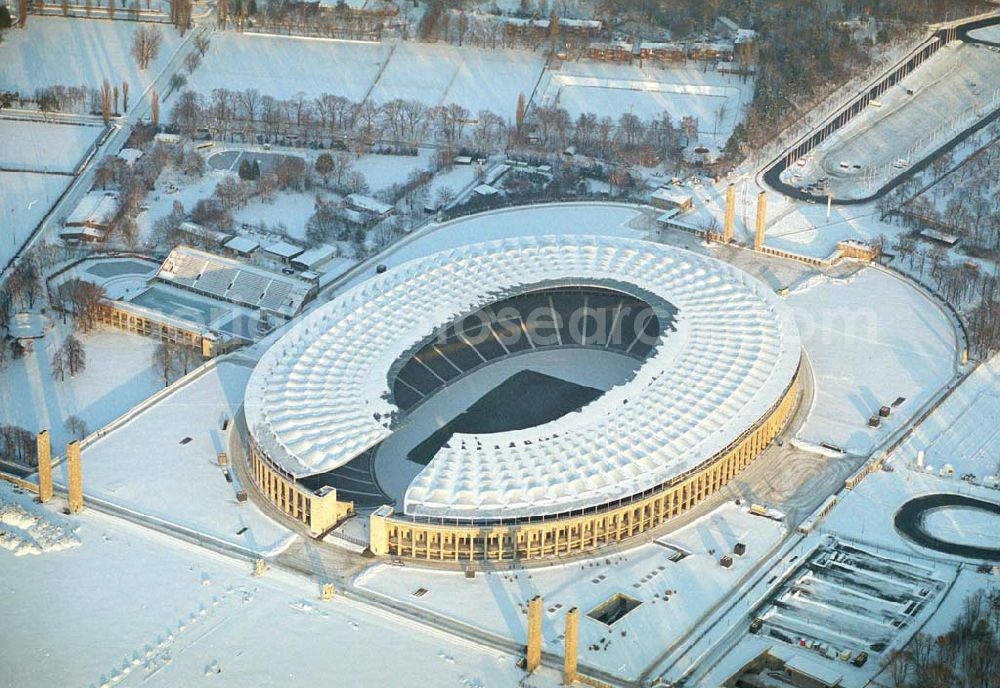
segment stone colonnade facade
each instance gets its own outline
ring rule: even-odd
[[[313,536],[327,532],[342,520],[355,512],[353,502],[342,502],[337,500],[337,490],[331,487],[326,487],[314,492],[302,487],[295,482],[294,478],[279,468],[268,459],[266,453],[260,450],[253,438],[248,435],[249,442],[248,463],[254,483],[266,499],[285,514],[305,525]]]
[[[391,507],[383,506],[370,516],[370,550],[376,555],[431,561],[477,561],[530,560],[578,554],[606,545],[619,542],[650,530],[686,512],[724,486],[759,456],[787,424],[797,408],[800,366],[779,401],[757,422],[726,448],[697,467],[646,493],[633,496],[627,503],[601,507],[583,514],[572,514],[535,521],[484,526],[419,521],[395,514]]]

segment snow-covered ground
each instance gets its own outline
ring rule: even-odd
[[[57,85],[99,88],[105,78],[115,86],[127,81],[132,89],[130,99],[134,103],[140,91],[152,82],[167,63],[181,40],[177,32],[168,26],[158,27],[162,37],[162,44],[157,57],[145,71],[140,71],[130,52],[132,36],[140,25],[130,21],[108,21],[32,16],[24,31],[8,31],[0,48],[0,89],[33,93],[39,88]]]
[[[969,36],[975,39],[992,42],[1000,44],[1000,25],[994,25],[970,31]]]
[[[989,476],[1000,476],[1000,371],[1000,355],[980,365],[947,399],[942,405],[915,430],[899,448],[896,455],[903,464],[915,467],[919,451],[924,451],[924,465],[939,471],[947,465],[951,466],[958,477],[968,474],[975,475],[977,480],[996,484],[996,478],[989,482]]]
[[[15,557],[0,550],[0,595],[18,604],[4,604],[5,641],[0,644],[1,684],[5,688],[23,688],[34,685],[129,686],[165,687],[211,685],[221,688],[286,686],[292,681],[319,685],[344,676],[357,686],[387,685],[404,679],[413,685],[494,688],[516,685],[523,675],[512,658],[340,598],[321,603],[316,582],[274,570],[259,578],[251,577],[249,564],[228,559],[92,511],[71,518],[82,546],[41,556]],[[545,668],[531,677],[531,684],[543,688],[559,686],[560,676]]]
[[[543,649],[562,654],[565,611],[575,606],[580,609],[580,663],[633,678],[689,629],[712,605],[724,596],[783,535],[780,524],[751,515],[730,503],[689,525],[660,539],[690,553],[679,561],[670,561],[676,550],[653,542],[609,557],[522,570],[478,573],[474,580],[464,579],[461,573],[378,566],[360,575],[356,582],[361,587],[418,608],[428,609],[522,643],[526,639],[527,601],[536,594],[542,594],[545,610],[542,623]],[[610,628],[586,614],[618,592],[642,602]],[[717,561],[740,541],[748,545],[747,555],[734,558],[733,568],[723,569]],[[420,587],[426,590],[420,597],[413,595]]]
[[[75,525],[62,516],[44,508],[35,502],[33,495],[8,483],[0,481],[0,550],[6,550],[15,556],[36,555],[59,551],[78,546],[81,542],[75,533]],[[10,555],[0,552],[0,559]]]
[[[656,67],[654,61],[645,66],[582,61],[563,63],[559,72],[546,73],[540,91],[542,104],[557,105],[567,110],[572,118],[588,112],[617,121],[623,113],[632,113],[643,119],[662,118],[664,111],[668,112],[675,127],[679,127],[682,117],[695,116],[699,123],[699,140],[723,146],[742,117],[745,108],[752,98],[753,81],[711,70],[704,71],[696,67]]]
[[[73,378],[67,374],[64,381],[53,380],[50,369],[53,352],[62,345],[64,338],[72,329],[57,322],[43,339],[34,341],[34,351],[19,359],[10,360],[0,371],[0,423],[21,426],[33,432],[49,429],[54,454],[62,454],[70,437],[64,426],[65,420],[73,414],[85,421],[89,431],[97,430],[152,394],[163,386],[152,369],[153,340],[116,330],[98,329],[88,334],[77,334],[86,351],[86,370]]]
[[[39,174],[19,172],[0,172],[0,228],[0,268],[6,265],[31,234],[57,199],[69,185],[72,178],[62,175]]]
[[[0,138],[4,142],[0,149],[0,169],[36,172],[72,173],[87,149],[100,135],[102,128],[95,125],[62,124],[10,119],[0,119]]]
[[[509,121],[513,119],[519,94],[523,92],[528,99],[541,75],[544,63],[544,54],[525,51],[505,50],[491,50],[443,45],[402,42],[396,45],[387,65],[375,83],[370,96],[377,104],[393,99],[416,100],[430,106],[445,105],[453,103],[467,108],[474,117],[480,110],[489,110]]]
[[[829,442],[852,453],[867,454],[890,432],[902,426],[955,375],[953,367],[958,346],[953,325],[937,305],[905,281],[886,272],[868,267],[843,280],[818,275],[793,288],[787,299],[793,310],[815,377],[815,397],[807,420],[798,433],[798,437],[812,443]],[[883,405],[891,405],[899,396],[906,399],[877,430],[867,426],[868,419]]]
[[[251,503],[238,504],[235,496],[241,485],[233,472],[229,481],[216,461],[219,452],[228,452],[229,432],[222,429],[223,423],[232,418],[242,401],[244,387],[252,369],[241,365],[222,362],[190,382],[182,380],[175,391],[157,401],[124,424],[85,446],[81,456],[87,472],[84,481],[85,496],[91,496],[154,519],[178,525],[208,536],[262,553],[272,552],[285,547],[293,536],[290,532],[265,516]],[[57,483],[66,480],[64,463],[56,472]]]
[[[1000,550],[1000,516],[982,510],[955,507],[935,510],[926,514],[923,524],[926,531],[931,535],[939,539],[954,543]]]
[[[214,88],[234,90],[256,89],[260,94],[288,100],[301,91],[310,99],[325,93],[342,96],[359,103],[365,96],[390,51],[390,43],[379,43],[271,36],[227,31],[212,35],[211,45],[201,65],[188,79],[187,88],[209,96]]]

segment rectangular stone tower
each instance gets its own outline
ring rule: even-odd
[[[563,680],[563,685],[571,685],[577,682],[578,678],[577,668],[578,652],[578,645],[579,613],[578,608],[574,607],[566,613],[565,628],[565,646]]]
[[[766,192],[762,191],[758,196],[756,216],[756,227],[754,243],[754,251],[761,251],[764,245],[764,238],[766,226],[766,211],[767,199]]]
[[[526,670],[530,673],[534,672],[540,666],[541,652],[542,618],[542,598],[539,594],[529,600],[528,609],[528,631]]]
[[[733,236],[735,215],[736,195],[736,185],[730,184],[727,189],[722,243],[731,243]]]
[[[50,501],[53,494],[52,471],[50,434],[46,429],[38,433],[36,440],[39,493],[39,501],[44,503]]]
[[[82,511],[84,507],[82,487],[82,469],[79,442],[75,440],[67,444],[67,452],[66,457],[67,461],[68,483],[68,502],[70,513],[76,513]]]

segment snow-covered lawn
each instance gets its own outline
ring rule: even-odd
[[[100,126],[51,123],[6,119],[0,119],[0,138],[4,142],[0,149],[0,167],[15,170],[72,173],[86,150],[97,138],[102,130]]]
[[[340,678],[349,685],[370,686],[397,684],[402,676],[412,685],[492,688],[516,685],[524,673],[515,667],[515,658],[472,645],[340,598],[321,603],[316,582],[274,570],[259,578],[251,577],[249,564],[230,560],[96,512],[87,511],[71,519],[83,546],[43,556],[15,557],[0,550],[0,589],[4,598],[17,604],[4,604],[5,642],[0,643],[1,685],[7,688],[47,685],[175,687],[205,685],[227,688],[287,686],[290,682],[320,685]],[[531,678],[532,685],[547,688],[559,686],[559,674],[544,669]]]
[[[526,602],[537,593],[543,596],[543,649],[562,655],[565,613],[573,606],[580,608],[580,663],[632,678],[691,627],[716,602],[723,597],[780,538],[784,531],[778,523],[750,515],[730,503],[662,539],[691,553],[677,563],[669,559],[676,552],[658,544],[646,544],[621,554],[533,569],[479,573],[474,580],[465,580],[461,573],[378,566],[358,576],[357,585],[412,606],[430,610],[520,642],[526,641]],[[642,603],[610,628],[586,614],[619,592]],[[747,543],[747,556],[735,557],[731,569],[720,568],[717,560],[739,542]],[[420,587],[427,591],[419,597],[412,595]]]
[[[954,543],[982,547],[1000,549],[1000,516],[986,512],[980,509],[969,509],[954,507],[928,512],[923,523],[926,531],[934,537]]]
[[[674,125],[679,127],[681,119],[686,116],[697,117],[699,125],[699,140],[724,145],[736,125],[742,120],[744,109],[753,96],[753,80],[743,82],[740,77],[691,67],[675,67],[657,68],[652,61],[645,66],[582,61],[564,63],[559,72],[546,73],[540,102],[565,108],[574,119],[580,114],[588,112],[617,121],[622,114],[631,113],[643,119],[662,118],[664,111],[668,112]]]
[[[390,50],[390,44],[244,34],[230,31],[215,33],[208,51],[200,67],[188,79],[187,88],[209,96],[213,89],[220,88],[240,91],[251,88],[278,99],[288,99],[301,92],[311,99],[325,93],[342,96],[359,103],[365,96]]]
[[[489,110],[509,120],[513,120],[519,92],[529,97],[542,71],[545,59],[542,53],[508,50],[486,50],[475,48],[403,42],[397,45],[386,67],[373,88],[371,96],[375,102],[383,102],[397,98],[418,100],[429,106],[456,104],[463,106],[474,116],[481,110]]]
[[[223,422],[232,418],[242,401],[244,387],[252,369],[239,365],[223,362],[159,400],[120,427],[84,447],[82,459],[86,467],[84,493],[155,519],[179,525],[252,550],[266,553],[284,547],[292,536],[288,530],[267,518],[252,503],[238,504],[235,496],[241,486],[236,476],[229,483],[217,462],[218,453],[228,451],[229,432],[222,429]],[[64,481],[65,464],[57,469],[56,482]]]
[[[855,454],[867,454],[891,431],[901,427],[930,398],[953,377],[957,343],[953,325],[936,304],[904,280],[875,268],[866,268],[843,280],[817,276],[793,289],[787,300],[793,310],[816,380],[813,408],[797,436],[812,443],[828,442]],[[891,405],[898,396],[906,399],[877,430],[867,426],[868,419],[883,405]]]
[[[414,171],[430,169],[432,163],[431,159],[435,151],[428,148],[419,148],[417,156],[406,156],[370,154],[352,158],[352,170],[363,174],[370,188],[369,193],[374,194],[387,189],[395,184],[402,184],[406,182],[409,175]]]
[[[31,234],[60,195],[70,183],[71,178],[67,176],[16,172],[0,172],[0,268],[5,266]]]
[[[974,30],[969,33],[970,37],[978,40],[982,40],[996,43],[1000,43],[1000,25],[994,25]]]
[[[177,32],[168,26],[159,27],[163,42],[158,55],[146,71],[140,71],[130,52],[132,37],[140,25],[136,22],[91,20],[32,15],[25,30],[8,31],[0,48],[0,89],[32,93],[39,88],[57,85],[99,88],[105,78],[115,86],[127,81],[132,89],[130,99],[134,103],[140,92],[153,81],[167,63],[181,40]]]
[[[897,456],[908,465],[915,466],[918,452],[923,451],[925,464],[938,470],[950,464],[957,476],[972,474],[982,481],[992,476],[1000,476],[1000,384],[1000,355],[983,364],[950,395],[940,407],[917,428],[897,451]]]
[[[20,426],[34,432],[46,429],[50,431],[54,455],[62,455],[70,438],[64,426],[67,416],[76,415],[84,420],[90,432],[97,430],[152,394],[163,386],[152,369],[153,340],[115,330],[98,329],[88,334],[78,335],[86,351],[86,370],[73,378],[67,374],[64,381],[53,380],[50,373],[52,355],[72,329],[57,322],[55,327],[48,330],[43,340],[35,340],[34,351],[19,359],[9,361],[0,371],[0,423]]]
[[[232,173],[209,168],[201,179],[194,179],[174,170],[165,171],[157,181],[154,190],[148,194],[145,200],[148,209],[140,213],[138,219],[140,242],[151,244],[157,238],[153,236],[153,229],[156,221],[172,212],[174,202],[179,200],[187,213],[191,212],[199,200],[211,197],[220,182]]]

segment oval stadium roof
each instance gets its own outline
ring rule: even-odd
[[[414,260],[353,288],[303,318],[264,354],[249,380],[245,400],[247,425],[259,445],[275,463],[296,477],[328,471],[346,463],[392,434],[403,413],[392,403],[389,376],[393,363],[442,327],[497,300],[538,285],[611,283],[650,293],[676,307],[676,331],[663,334],[631,380],[612,389],[577,412],[526,430],[478,436],[454,435],[405,491],[404,512],[411,515],[463,519],[523,518],[597,506],[628,497],[658,485],[716,455],[769,412],[790,384],[799,364],[800,340],[792,315],[767,286],[725,262],[674,247],[628,239],[575,235],[514,238],[464,246]]]

